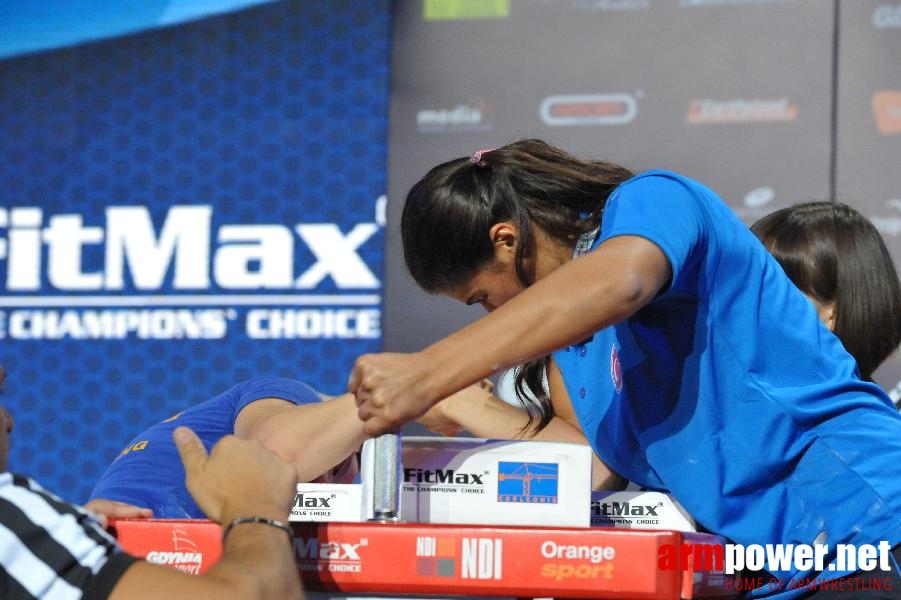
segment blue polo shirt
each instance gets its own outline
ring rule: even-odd
[[[553,353],[582,427],[600,458],[621,475],[644,486],[671,493],[703,527],[738,544],[828,544],[830,561],[838,544],[874,544],[884,540],[893,545],[901,543],[901,417],[880,387],[860,380],[855,361],[819,319],[813,307],[744,224],[709,188],[673,172],[649,171],[624,182],[609,196],[600,231],[590,248],[616,236],[631,235],[648,238],[664,252],[672,268],[672,281],[659,297],[625,321],[597,332],[589,340]],[[797,578],[811,575],[792,570],[772,572],[776,577]],[[840,577],[848,572],[828,571],[828,577]]]
[[[211,399],[195,405],[151,427],[134,438],[107,469],[92,492],[91,499],[99,498],[123,502],[152,509],[156,518],[205,518],[204,514],[191,497],[185,485],[185,472],[172,437],[173,429],[182,425],[191,428],[201,439],[208,452],[224,436],[234,433],[235,420],[244,407],[259,399],[276,398],[297,404],[307,404],[321,401],[321,397],[314,389],[299,381],[274,377],[260,377],[240,383]]]

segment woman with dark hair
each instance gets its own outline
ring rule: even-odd
[[[433,167],[409,192],[401,219],[405,258],[413,276],[424,289],[485,307],[490,313],[420,352],[371,354],[358,358],[348,384],[370,435],[395,429],[455,391],[513,365],[541,358],[549,363],[549,393],[524,381],[538,402],[541,420],[568,404],[597,455],[618,474],[646,488],[670,492],[702,526],[736,544],[776,544],[825,548],[823,564],[769,565],[774,578],[845,578],[852,569],[833,566],[838,544],[891,546],[901,555],[901,418],[881,388],[858,377],[856,363],[818,318],[812,306],[756,238],[710,188],[674,172],[650,171],[635,175],[615,164],[583,160],[539,140],[526,140]],[[776,586],[755,591],[755,595],[800,594]],[[879,574],[901,584],[896,571]],[[852,597],[867,597],[857,588]]]
[[[901,284],[892,259],[879,232],[872,223],[856,210],[845,204],[821,201],[799,204],[776,211],[758,220],[750,229],[775,257],[791,280],[813,303],[821,319],[839,338],[847,350],[856,359],[862,379],[871,380],[873,372],[901,343]]]

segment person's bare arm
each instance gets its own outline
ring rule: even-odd
[[[547,374],[549,391],[556,418],[564,422],[577,431],[582,438],[590,445],[579,422],[574,410],[560,370],[555,361],[551,359],[548,365]],[[593,451],[592,456],[592,484],[594,490],[624,490],[628,481],[608,467]]]
[[[456,435],[462,429],[477,437],[497,439],[514,439],[572,443],[582,445],[590,445],[581,431],[565,420],[556,416],[539,432],[534,423],[530,426],[527,412],[504,402],[482,387],[473,384],[436,404],[424,415],[418,419],[419,423],[436,432],[446,435]],[[592,489],[622,489],[621,478],[612,471],[592,452]]]
[[[487,315],[418,353],[408,354],[387,353],[365,355],[357,359],[348,386],[349,391],[355,394],[359,417],[366,422],[365,430],[372,435],[395,429],[425,413],[437,401],[497,371],[546,354],[586,338],[594,332],[628,318],[654,298],[671,277],[671,268],[662,250],[647,239],[635,236],[619,236],[604,242],[595,250],[559,268]]]
[[[326,401],[301,405],[274,398],[260,399],[246,406],[239,414],[235,424],[235,434],[243,438],[256,440],[293,464],[297,473],[298,481],[310,481],[326,472],[357,451],[368,437],[364,432],[362,422],[358,419],[353,396],[348,393]]]
[[[283,529],[263,524],[249,523],[235,526],[226,540],[221,559],[204,574],[197,576],[185,574],[170,567],[139,561],[129,567],[114,588],[110,596],[111,600],[147,600],[163,598],[170,600],[198,600],[228,598],[267,599],[303,598],[303,594],[293,556],[291,540]],[[236,518],[254,516],[286,521],[296,488],[294,471],[290,464],[256,442],[228,436],[218,442],[208,458],[200,439],[187,428],[177,428],[174,435],[185,467],[188,489],[205,514],[224,526]]]
[[[359,448],[367,437],[357,416],[353,398],[349,393],[327,401],[300,405],[278,398],[263,398],[250,403],[240,411],[234,425],[234,434],[241,438],[255,441],[275,452],[295,466],[298,481],[311,481],[336,466]],[[100,499],[94,499],[83,507],[101,516],[113,518],[139,518],[152,516],[152,511],[123,503]]]

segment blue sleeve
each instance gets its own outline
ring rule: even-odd
[[[321,402],[321,395],[315,390],[301,381],[287,378],[275,377],[258,377],[237,385],[235,390],[236,394],[234,409],[235,416],[247,405],[257,400],[265,398],[277,398],[300,405]]]
[[[670,263],[673,273],[671,289],[684,289],[686,281],[695,278],[689,273],[698,268],[707,253],[710,233],[710,216],[707,204],[711,196],[718,200],[715,194],[703,185],[676,174],[664,171],[651,171],[635,177],[621,184],[610,197],[604,209],[600,241],[623,235],[633,235],[646,238],[661,249]]]

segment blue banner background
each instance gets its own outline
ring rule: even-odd
[[[266,3],[249,9],[111,40],[0,60],[0,189],[5,190],[0,207],[0,337],[0,360],[9,374],[3,401],[15,418],[9,469],[30,475],[65,498],[83,502],[105,467],[137,431],[245,378],[265,374],[296,377],[327,393],[342,393],[354,357],[380,348],[390,8],[388,0],[361,3],[320,1]],[[209,241],[185,234],[178,241],[186,248],[208,248],[206,276],[187,285],[174,281],[180,262],[195,264],[198,257],[172,251],[161,286],[148,286],[141,256],[126,257],[123,290],[110,283],[111,214],[124,207],[146,207],[157,245],[146,253],[159,268],[164,231],[175,226],[172,207],[210,208]],[[295,334],[264,332],[275,340],[249,333],[251,310],[302,312],[307,326]],[[214,326],[145,327],[118,338],[113,326],[90,328],[84,319],[149,318],[169,323],[178,310]],[[47,233],[52,219],[62,215],[81,242],[52,248]],[[80,253],[67,264],[95,289],[61,289],[59,269],[71,252]],[[288,285],[274,285],[263,275],[279,261],[293,264]],[[329,333],[310,326],[310,319],[334,317],[347,321]],[[22,271],[23,255],[40,248],[39,274]],[[343,248],[331,262],[316,253],[338,244]],[[237,264],[219,253],[225,246],[246,257]],[[235,226],[260,225],[257,230],[230,229]],[[63,325],[46,325],[51,318],[63,318]],[[294,257],[279,255],[287,243]],[[206,235],[202,218],[196,236]],[[126,306],[138,294],[138,306]]]
[[[43,0],[39,2],[32,0],[5,0],[0,6],[0,58],[64,47],[176,24],[229,12],[272,1],[268,0],[142,0],[127,2],[119,0]]]

